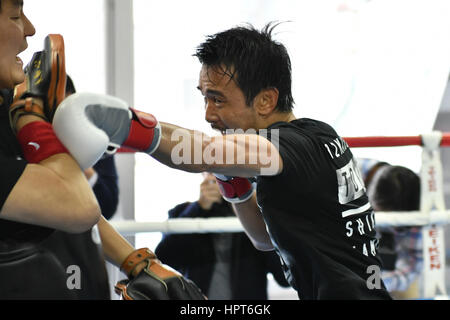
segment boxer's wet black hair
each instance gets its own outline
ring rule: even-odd
[[[239,88],[243,91],[247,105],[251,105],[253,100],[262,89],[275,88],[279,91],[278,103],[276,107],[279,112],[288,112],[292,110],[294,103],[291,91],[291,62],[287,51],[284,45],[272,39],[272,32],[279,23],[270,22],[260,32],[251,25],[237,27],[212,35],[207,36],[206,41],[198,46],[195,55],[201,63],[209,67],[219,67],[234,80]]]

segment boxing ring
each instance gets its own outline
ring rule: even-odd
[[[422,160],[420,173],[421,183],[421,203],[419,211],[397,212],[375,212],[376,227],[420,226],[422,230],[423,254],[423,268],[420,295],[420,299],[448,299],[445,281],[445,269],[446,259],[445,252],[444,225],[450,223],[450,210],[446,210],[445,206],[443,184],[443,173],[440,155],[440,147],[450,147],[450,134],[435,131],[417,136],[382,136],[360,137],[348,137],[344,139],[351,148],[376,147],[422,146]],[[110,222],[123,236],[146,232],[180,233],[243,232],[243,228],[237,217],[225,217],[223,218],[189,218],[171,219],[160,222],[112,221]]]

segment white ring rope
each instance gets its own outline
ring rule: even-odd
[[[132,220],[116,221],[109,221],[117,231],[123,235],[132,235],[136,233],[154,232],[175,233],[212,233],[235,232],[242,232],[244,230],[238,218],[234,217],[225,217],[221,218],[175,218],[159,222],[137,222]]]
[[[412,226],[442,225],[450,223],[450,210],[440,211],[434,210],[428,213],[418,211],[398,212],[400,211],[392,212],[375,212],[375,223],[376,227],[389,227]]]
[[[123,235],[133,235],[136,233],[161,232],[166,233],[214,233],[237,232],[243,232],[244,230],[238,218],[234,217],[225,217],[223,218],[175,218],[159,222],[137,222],[133,220],[115,221],[110,222],[117,231]],[[434,210],[429,213],[424,213],[419,211],[399,212],[376,212],[375,217],[376,227],[422,226],[429,225],[441,225],[450,223],[450,210],[440,211]]]

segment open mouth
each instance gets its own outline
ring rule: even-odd
[[[225,135],[226,134],[226,130],[228,129],[224,128],[223,128],[216,126],[213,125],[211,126],[213,130],[219,131],[222,135]]]
[[[22,65],[23,65],[23,62],[21,58],[16,56],[16,63]]]

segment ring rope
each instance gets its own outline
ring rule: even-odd
[[[377,136],[355,137],[343,137],[349,146],[357,148],[362,147],[386,147],[409,146],[423,146],[423,135],[419,135],[417,136]],[[442,139],[440,145],[442,147],[446,147],[450,146],[450,133],[442,133]],[[135,153],[137,150],[126,148],[127,147],[122,147],[117,150],[117,153]]]
[[[109,222],[117,231],[123,235],[133,235],[136,233],[159,232],[168,233],[214,233],[237,232],[243,232],[244,230],[238,218],[234,217],[226,217],[222,218],[175,218],[159,222],[137,222],[133,220],[113,221]],[[450,223],[450,210],[441,211],[433,210],[429,214],[418,211],[398,212],[400,211],[390,212],[379,211],[375,213],[376,227],[424,226],[429,225],[441,225]]]
[[[418,136],[378,136],[356,137],[342,137],[347,143],[350,147],[385,147],[408,146],[423,146],[423,134]],[[440,145],[441,147],[445,147],[450,146],[450,133],[442,133],[442,139]]]

